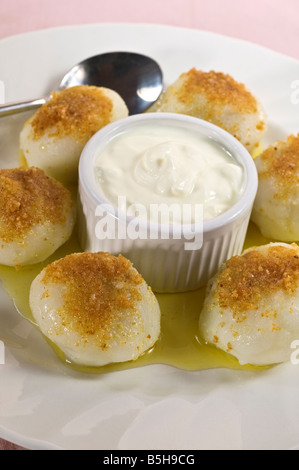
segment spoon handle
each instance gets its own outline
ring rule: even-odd
[[[38,98],[40,99],[29,100],[18,102],[9,103],[2,105],[0,105],[0,117],[8,116],[26,111],[33,110],[39,107],[45,103],[47,99],[43,98]]]

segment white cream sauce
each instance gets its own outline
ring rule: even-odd
[[[181,128],[173,127],[167,125],[147,124],[129,130],[113,138],[97,157],[95,165],[95,176],[102,193],[112,204],[119,207],[119,196],[122,196],[123,209],[130,215],[142,217],[144,213],[150,213],[150,206],[159,204],[176,205],[177,207],[203,205],[203,220],[209,220],[228,210],[240,197],[243,184],[243,169],[228,152],[214,141],[196,132]],[[195,212],[191,210],[189,220],[183,223],[196,223]],[[173,223],[182,223],[179,211],[177,218],[174,210]],[[140,211],[140,205],[144,205],[145,211]]]

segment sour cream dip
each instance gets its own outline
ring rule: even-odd
[[[213,219],[233,206],[240,197],[243,191],[244,178],[242,166],[236,161],[228,151],[211,138],[186,128],[173,127],[169,124],[161,124],[150,122],[125,130],[111,139],[105,147],[98,154],[95,159],[94,169],[96,182],[105,198],[112,204],[119,207],[120,198],[122,205],[121,209],[129,215],[144,218],[151,214],[151,206],[164,204],[178,209],[172,211],[172,224],[196,223],[198,215],[194,207],[202,206],[201,218],[205,221]],[[191,208],[187,218],[182,219],[182,209],[187,207]]]

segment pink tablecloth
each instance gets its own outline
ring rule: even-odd
[[[6,36],[49,27],[82,23],[119,22],[134,22],[166,24],[207,30],[255,42],[299,59],[299,0],[148,0],[13,0],[0,2],[0,39]]]
[[[10,0],[0,2],[0,39],[19,33],[56,26],[108,22],[152,23],[188,27],[211,31],[254,42],[293,57],[299,59],[299,0],[293,0],[219,0],[83,0]],[[20,448],[0,438],[0,450],[15,450]]]

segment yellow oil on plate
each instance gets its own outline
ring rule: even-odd
[[[29,284],[44,265],[18,270],[0,267],[4,288],[0,289],[0,339],[5,347],[5,363],[0,365],[0,436],[32,449],[287,449],[299,447],[299,414],[298,401],[299,375],[296,366],[289,364],[263,369],[240,367],[233,357],[201,342],[197,332],[197,324],[205,290],[181,294],[157,294],[162,313],[162,335],[156,346],[136,362],[83,372],[60,359],[32,322],[28,301]],[[228,73],[248,87],[264,105],[268,118],[268,128],[263,145],[268,145],[299,131],[299,109],[297,83],[299,76],[299,62],[256,45],[207,32],[157,25],[119,24],[93,24],[40,31],[0,40],[0,80],[3,84],[7,102],[48,95],[59,83],[66,70],[87,57],[103,52],[126,50],[150,55],[161,65],[166,87],[182,73],[194,67]],[[19,132],[30,113],[0,120],[0,167],[15,167],[18,163],[18,146]],[[250,224],[245,247],[267,243],[254,225]],[[79,249],[75,236],[48,261]]]

